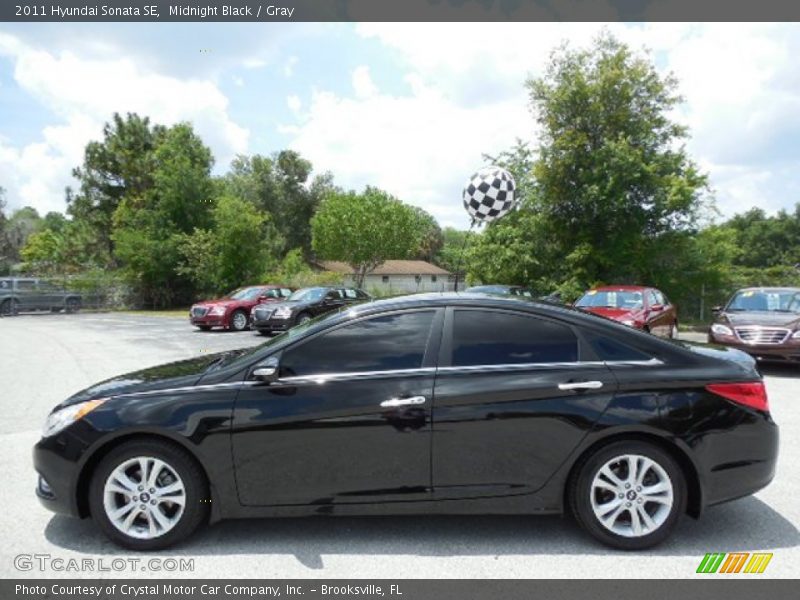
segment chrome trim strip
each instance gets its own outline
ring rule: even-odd
[[[280,384],[321,384],[331,381],[337,381],[355,379],[364,379],[381,378],[389,376],[396,376],[426,374],[434,374],[437,370],[431,366],[427,368],[405,369],[374,371],[370,371],[343,373],[323,373],[311,375],[283,377],[274,382]]]

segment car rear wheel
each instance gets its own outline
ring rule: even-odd
[[[568,488],[568,496],[570,507],[578,522],[585,530],[602,543],[620,549],[635,550],[654,546],[667,538],[685,511],[686,499],[686,485],[682,471],[674,459],[666,452],[655,445],[638,441],[621,441],[605,446],[584,460],[580,465]]]
[[[312,318],[310,314],[306,313],[301,313],[297,318],[296,320],[296,324],[301,324],[305,323],[310,320]]]
[[[668,335],[669,339],[677,339],[678,335],[678,331],[677,322],[673,322],[670,327]]]
[[[66,312],[71,314],[76,312],[81,308],[80,300],[76,298],[67,298],[65,305]]]
[[[134,550],[152,550],[163,549],[188,537],[206,519],[208,503],[207,483],[200,467],[186,451],[172,443],[155,440],[143,440],[126,443],[112,450],[100,463],[95,471],[90,485],[89,500],[91,514],[105,534],[118,545]]]
[[[18,312],[18,308],[19,304],[17,300],[13,299],[5,299],[0,306],[0,315],[7,316],[16,315]]]
[[[241,331],[245,330],[248,326],[249,322],[248,317],[245,311],[241,310],[236,310],[231,316],[231,329],[235,331]]]

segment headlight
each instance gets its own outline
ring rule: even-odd
[[[90,412],[101,405],[109,399],[103,398],[88,401],[68,406],[53,413],[48,416],[45,422],[42,433],[42,437],[50,437],[60,432],[71,424],[77,421]]]
[[[733,332],[730,328],[724,325],[716,323],[711,326],[712,333],[720,335],[725,335],[732,336]]]
[[[292,309],[288,307],[280,307],[275,310],[273,317],[280,319],[285,319],[290,317],[292,313]]]
[[[208,314],[217,316],[225,314],[226,308],[225,306],[218,305],[212,307]]]
[[[800,339],[800,330],[798,330],[793,333],[791,337],[793,339]]]

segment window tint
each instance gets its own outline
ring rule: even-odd
[[[417,312],[389,315],[363,320],[323,334],[284,352],[281,361],[281,376],[298,376],[325,373],[339,373],[419,368],[422,363],[433,317],[434,311]]]
[[[345,289],[344,292],[344,296],[349,299],[353,299],[357,298],[356,290],[352,289]]]
[[[656,295],[654,291],[651,290],[647,292],[648,296],[648,302],[650,306],[652,306],[659,303]]]
[[[570,327],[533,317],[499,312],[470,310],[457,310],[454,315],[453,348],[452,365],[457,366],[559,362],[573,362],[578,360],[578,344],[577,339]]]
[[[17,289],[23,291],[30,291],[34,290],[35,285],[35,281],[31,280],[17,280]]]
[[[653,358],[640,351],[612,338],[586,332],[585,337],[588,342],[596,354],[599,360],[608,361],[645,361]]]

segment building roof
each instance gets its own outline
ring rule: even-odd
[[[425,261],[419,260],[387,260],[373,270],[368,273],[368,275],[449,275],[450,273],[444,269]],[[317,261],[317,264],[324,270],[345,274],[354,274],[353,269],[347,263],[339,261]]]

